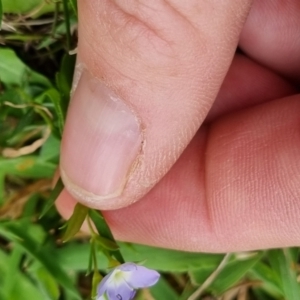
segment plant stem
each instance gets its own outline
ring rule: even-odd
[[[215,270],[204,282],[188,299],[189,300],[196,300],[203,292],[206,288],[210,286],[210,285],[215,279],[228,262],[231,255],[231,253],[227,253],[219,265]]]

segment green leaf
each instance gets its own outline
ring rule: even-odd
[[[60,94],[56,89],[52,88],[48,90],[43,94],[43,95],[51,101],[54,105],[55,110],[57,118],[58,126],[60,134],[60,136],[62,136],[65,120],[65,114],[64,109],[62,105],[62,98]]]
[[[100,212],[93,210],[89,210],[89,215],[95,226],[100,236],[105,238],[113,242],[115,242],[115,240],[105,220],[101,214]],[[117,250],[118,251],[111,251],[111,253],[110,254],[114,256],[120,263],[124,263],[125,261],[122,256],[121,252]]]
[[[106,222],[104,218],[100,212],[92,209],[89,211],[89,215],[92,220],[93,221],[100,236],[104,237],[110,240],[115,241],[111,231]]]
[[[65,54],[62,59],[61,66],[59,71],[56,75],[56,84],[59,90],[63,97],[67,97],[68,98],[70,97],[70,93],[72,86],[73,77],[75,65],[76,57],[77,56],[73,55]],[[62,105],[66,113],[66,108],[68,107],[68,103],[65,103]]]
[[[292,251],[288,248],[284,249],[269,250],[268,255],[269,261],[273,269],[276,273],[278,277],[279,281],[279,285],[281,286],[283,292],[283,296],[287,299],[300,299],[300,292],[299,285],[297,281],[296,265],[292,258]]]
[[[55,108],[57,112],[61,126],[60,128],[61,132],[62,132],[65,119],[69,103],[70,97],[70,93],[72,86],[73,76],[75,64],[76,57],[75,55],[71,55],[65,54],[62,60],[60,69],[58,73],[56,75],[56,84],[60,93],[60,97],[58,103],[53,103],[55,104]]]
[[[25,14],[30,12],[34,10],[36,11],[35,16],[54,11],[55,5],[54,6],[54,1],[36,0],[25,0],[27,1],[21,0],[2,0],[3,7],[3,11],[4,13]]]
[[[36,243],[35,239],[33,239],[29,233],[29,228],[24,228],[24,224],[23,226],[22,223],[2,223],[0,227],[0,234],[6,238],[10,239],[23,249],[43,266],[57,281],[68,292],[72,295],[74,299],[81,299],[71,280],[64,270],[63,270],[59,264],[55,263],[57,261],[54,255],[48,251],[44,251],[44,249]]]
[[[112,251],[116,251],[119,250],[119,246],[118,245],[115,241],[112,241],[106,238],[104,238],[100,236],[96,236],[95,239],[95,241],[101,248]]]
[[[218,254],[198,253],[179,251],[148,246],[136,244],[119,243],[120,249],[126,261],[134,261],[138,262],[143,261],[145,266],[149,268],[155,269],[160,271],[171,272],[185,272],[189,270],[193,270],[210,267],[211,268],[216,268],[220,263],[222,261],[223,255]]]
[[[53,175],[57,166],[53,163],[44,161],[40,159],[36,156],[31,155],[27,156],[23,156],[9,159],[0,157],[0,173],[4,174],[8,174],[20,176],[26,178],[38,179],[39,178],[51,178]]]
[[[0,207],[5,201],[5,174],[2,174],[0,171]]]
[[[210,287],[216,294],[221,294],[234,285],[244,278],[248,271],[261,259],[264,254],[265,253],[261,252],[253,256],[251,256],[247,259],[236,259],[228,263],[221,271],[215,280]]]
[[[2,1],[0,0],[0,29],[1,31],[2,18],[3,12]]]
[[[59,287],[55,279],[44,267],[41,267],[36,270],[36,280],[38,285],[43,293],[48,296],[51,300],[55,300],[59,299],[60,293]]]
[[[70,5],[75,15],[77,16],[77,0],[69,0]]]
[[[240,260],[242,259],[235,259],[226,264],[209,287],[209,290],[211,290],[217,295],[221,294],[231,287],[243,278],[248,271],[261,259],[263,253],[259,253],[246,259]],[[215,269],[207,269],[209,268],[204,269],[200,269],[189,273],[192,280],[195,285],[201,285]]]
[[[249,275],[250,273],[250,278],[254,280],[258,280],[262,283],[261,284],[260,288],[264,290],[270,295],[275,298],[279,298],[282,294],[281,290],[278,285],[278,278],[273,270],[263,261],[260,261],[250,270]]]
[[[8,48],[0,48],[0,80],[4,85],[9,86],[13,85],[22,87],[25,83],[30,84],[37,84],[46,87],[51,87],[51,83],[48,79],[37,72],[33,71],[20,60],[17,56],[14,51]],[[23,1],[24,3],[27,1]],[[11,2],[14,3],[14,1]]]
[[[223,255],[217,254],[195,253],[159,248],[136,244],[118,243],[121,251],[126,261],[139,262],[143,262],[143,265],[149,268],[164,272],[185,272],[191,270],[196,270],[202,268],[208,268],[213,269],[217,267],[220,263],[222,261]],[[85,271],[87,262],[88,262],[90,253],[90,245],[78,243],[70,243],[63,248],[57,251],[55,255],[59,261],[65,268],[70,270]],[[107,266],[105,257],[102,252],[97,252],[97,260],[99,264],[99,269],[106,269]]]
[[[175,291],[165,279],[161,276],[157,284],[150,288],[151,295],[153,296],[153,299],[158,300],[166,300],[164,299],[173,300],[178,300],[178,295]]]
[[[92,291],[91,293],[92,299],[96,299],[97,293],[97,287],[100,282],[103,278],[100,273],[96,270],[93,272],[92,283]]]
[[[3,284],[1,285],[1,289],[3,293],[9,297],[9,295],[11,295],[14,288],[15,282],[15,273],[16,271],[19,267],[20,262],[24,253],[23,252],[25,251],[21,251],[20,248],[15,247],[12,251],[10,255],[7,259],[7,263],[9,266],[6,271]]]
[[[68,4],[68,0],[62,0],[62,4],[64,13],[64,21],[66,28],[66,36],[67,46],[67,50],[70,51],[71,49],[71,36],[70,19],[69,8]]]
[[[67,225],[66,230],[62,238],[63,242],[65,242],[71,239],[81,228],[83,223],[86,218],[89,209],[85,206],[79,203],[77,203],[71,216],[67,222]]]
[[[22,300],[43,299],[43,294],[37,289],[29,278],[22,272],[17,268],[12,268],[11,263],[10,255],[9,255],[0,249],[0,287],[1,285],[0,292],[0,299],[7,300],[12,300],[19,299],[22,294]],[[4,285],[3,280],[11,270],[14,274],[12,283],[14,287],[17,282],[18,288],[14,288],[7,295]]]
[[[54,161],[52,162],[58,163],[58,161],[60,153],[60,140],[57,138],[56,138],[52,133],[47,140],[43,145],[40,152],[39,157],[41,160],[46,161]]]
[[[53,190],[52,190],[48,200],[47,199],[47,203],[44,207],[41,213],[39,218],[41,219],[52,207],[54,204],[57,198],[62,191],[64,187],[64,185],[60,177],[56,184]]]

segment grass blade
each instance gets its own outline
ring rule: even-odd
[[[287,249],[282,249],[270,250],[268,253],[269,260],[271,265],[273,269],[277,274],[279,282],[282,288],[283,296],[287,299],[300,299],[300,290],[299,285],[297,281],[297,276],[296,272],[295,263],[292,258],[292,253],[290,249],[286,248]]]
[[[66,230],[62,238],[63,242],[65,242],[69,240],[75,236],[75,234],[77,234],[81,228],[83,223],[86,218],[89,209],[85,206],[79,203],[77,203],[71,216],[67,222],[66,224],[67,226]]]
[[[100,236],[112,241],[115,242],[115,240],[110,230],[110,229],[106,223],[106,222],[103,217],[100,213],[94,210],[90,210],[89,215],[95,225],[98,232]],[[112,251],[111,253],[120,263],[124,263],[125,262],[120,251],[118,250],[116,251]]]
[[[10,239],[17,244],[36,260],[56,279],[59,284],[63,287],[73,296],[74,300],[81,299],[73,284],[71,280],[64,270],[57,264],[55,262],[57,258],[53,257],[49,251],[44,251],[43,247],[39,247],[36,242],[27,232],[28,228],[24,228],[24,224],[20,223],[4,223],[1,227],[1,234],[6,238]]]
[[[43,209],[39,218],[41,219],[51,208],[54,205],[55,201],[59,195],[62,191],[64,187],[64,185],[60,177],[56,184],[54,188],[51,193],[47,203]]]
[[[67,0],[63,0],[62,3],[63,3],[63,7],[65,20],[66,31],[67,47],[68,51],[72,50],[71,49],[71,38],[70,21],[70,17],[69,13]]]
[[[1,31],[2,23],[2,18],[3,12],[2,1],[0,0],[0,29]]]

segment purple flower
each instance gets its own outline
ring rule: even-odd
[[[96,300],[131,300],[135,295],[137,289],[142,288],[148,287],[154,285],[159,280],[160,274],[153,270],[148,269],[145,267],[137,265],[133,263],[125,263],[117,267],[104,277],[98,286],[97,291],[97,296]]]

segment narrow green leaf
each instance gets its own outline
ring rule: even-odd
[[[60,93],[59,106],[58,112],[60,120],[60,129],[62,133],[65,118],[66,116],[69,103],[70,99],[70,92],[72,87],[73,75],[75,66],[76,56],[74,55],[65,54],[62,60],[60,69],[55,78],[56,78],[56,84]]]
[[[59,90],[63,97],[69,98],[70,97],[70,93],[72,86],[73,77],[74,71],[75,66],[76,56],[74,55],[65,54],[63,57],[60,68],[59,72],[56,75],[56,84]],[[61,106],[66,110],[68,103],[65,103]]]
[[[65,120],[65,114],[64,110],[62,106],[62,98],[60,94],[56,89],[52,88],[51,88],[44,93],[44,97],[48,98],[54,105],[55,110],[57,118],[59,132],[61,136],[63,131]]]
[[[25,14],[33,11],[33,10],[37,11],[34,14],[35,17],[45,13],[48,13],[53,11],[55,6],[53,2],[53,1],[35,0],[25,0],[27,1],[21,0],[2,0],[3,8],[4,13]],[[36,9],[40,7],[39,11]]]
[[[100,236],[112,241],[112,242],[116,242],[105,220],[100,212],[93,210],[89,210],[89,215],[93,222]],[[111,253],[120,263],[124,263],[125,261],[120,251],[116,250],[118,251],[114,251]]]
[[[47,203],[44,207],[39,218],[41,219],[50,209],[54,204],[57,198],[62,191],[64,187],[64,185],[60,177],[50,195],[48,201],[47,199]]]
[[[14,175],[26,178],[38,179],[39,178],[51,178],[56,170],[57,165],[50,162],[43,161],[37,156],[31,155],[23,156],[9,159],[0,157],[0,167],[1,173]]]
[[[96,270],[94,270],[92,281],[92,291],[91,293],[92,299],[95,299],[97,295],[97,287],[100,282],[103,278],[100,273]]]
[[[3,174],[0,170],[0,206],[2,206],[5,201],[5,174]]]
[[[275,273],[264,261],[260,261],[250,270],[249,275],[250,273],[250,278],[254,280],[258,280],[261,282],[260,289],[264,289],[263,290],[274,298],[278,299],[281,297],[282,293],[281,289],[278,284],[278,275],[277,277]]]
[[[105,220],[100,211],[97,211],[92,209],[89,211],[89,215],[92,220],[93,221],[100,236],[104,237],[110,240],[115,241],[110,229],[107,224]]]
[[[90,249],[88,263],[88,267],[86,271],[86,275],[88,275],[92,272],[94,259],[94,257],[95,255],[97,260],[97,254],[95,250],[95,241],[92,239],[90,242]]]
[[[68,0],[62,0],[64,15],[66,30],[67,48],[69,52],[71,49],[71,37],[70,22],[70,18],[68,4]]]
[[[295,263],[292,259],[292,254],[290,249],[286,248],[287,249],[270,250],[268,253],[268,257],[271,265],[274,270],[277,274],[279,279],[279,283],[282,288],[285,299],[300,299],[300,292],[299,285],[297,281],[297,277]]]
[[[119,250],[119,248],[118,244],[114,241],[112,241],[106,238],[100,236],[96,236],[95,239],[96,243],[102,248],[107,249],[105,250],[115,251]]]
[[[203,268],[215,269],[220,263],[222,261],[223,255],[217,254],[195,253],[159,248],[136,244],[120,243],[117,244],[120,246],[121,252],[126,261],[139,262],[144,262],[143,265],[149,268],[164,272],[185,272],[191,270],[195,270]],[[86,266],[90,253],[90,245],[86,244],[72,242],[68,244],[54,254],[59,262],[59,263],[69,270],[86,271]],[[107,266],[106,260],[104,254],[98,251],[97,254],[97,260],[99,264],[98,268],[104,270]]]
[[[2,1],[0,0],[0,29],[1,31],[2,23],[2,18],[3,12]]]
[[[7,259],[9,267],[5,275],[3,285],[2,283],[1,288],[2,292],[10,298],[11,295],[15,285],[15,274],[17,269],[18,271],[19,266],[22,256],[24,253],[23,248],[21,251],[20,247],[15,247],[12,251],[8,259]]]
[[[85,206],[79,203],[78,202],[75,206],[74,210],[70,218],[67,222],[67,227],[65,232],[62,238],[63,242],[65,242],[71,239],[79,231],[82,226],[83,223],[86,218],[89,209]]]
[[[77,1],[75,0],[69,0],[70,5],[75,15],[77,16]]]
[[[245,274],[261,259],[264,253],[261,252],[248,259],[238,260],[240,259],[235,259],[227,264],[221,271],[215,280],[208,289],[214,290],[214,293],[218,295],[221,294],[244,278]]]
[[[59,299],[60,295],[60,292],[59,287],[55,279],[45,268],[41,267],[36,270],[36,276],[37,282],[40,288],[51,300],[55,300]]]
[[[69,277],[59,264],[53,262],[57,261],[55,256],[51,255],[51,253],[47,251],[43,252],[43,248],[39,247],[34,239],[27,232],[23,227],[21,223],[6,223],[1,225],[1,234],[5,237],[10,239],[21,247],[30,255],[35,259],[43,266],[44,266],[49,273],[53,276],[62,287],[66,289],[66,291],[73,295],[73,298],[77,300],[81,299],[77,291]],[[19,238],[14,238],[16,236]]]
[[[121,251],[126,261],[145,261],[144,265],[149,268],[161,271],[170,272],[185,272],[191,270],[196,270],[202,268],[210,268],[215,269],[220,263],[224,255],[220,254],[216,254],[189,252],[179,251],[167,249],[136,244],[118,243]]]

